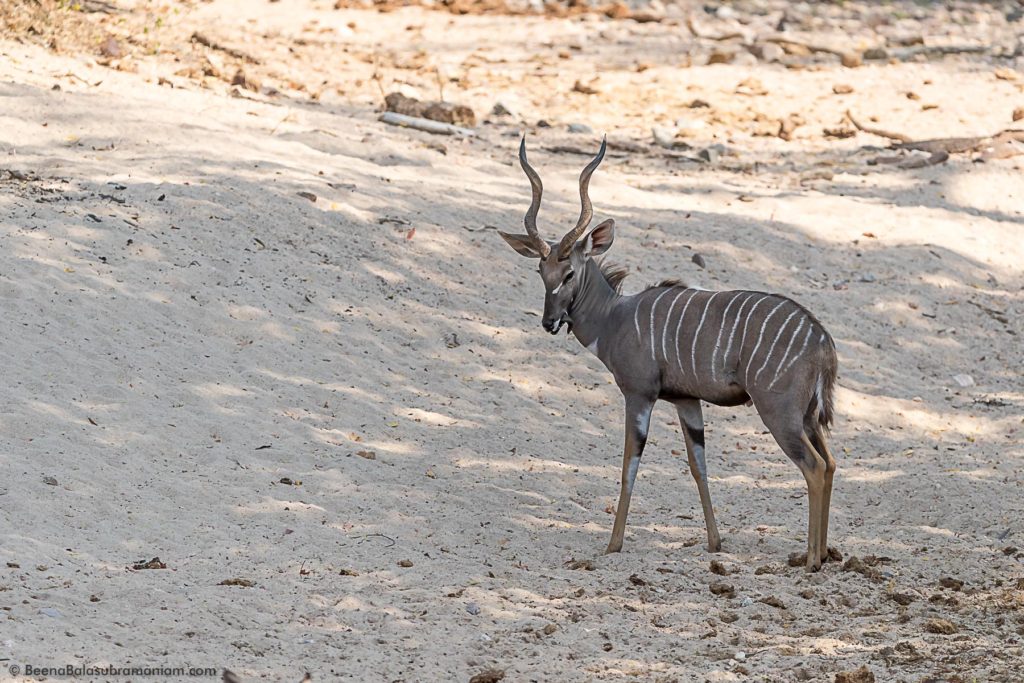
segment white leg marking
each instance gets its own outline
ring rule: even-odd
[[[711,370],[712,382],[716,381],[715,361],[720,345],[728,314],[736,300],[745,294],[743,291],[734,296],[727,305],[723,314],[720,329],[718,333],[711,357]]]
[[[778,342],[788,325],[791,319],[802,311],[799,308],[794,311],[784,320],[772,342],[772,343],[767,352],[766,357],[762,365],[755,374],[754,383],[756,383],[760,374],[765,369]]]
[[[687,290],[686,288],[678,293],[671,303],[665,318],[665,324],[663,325],[662,346],[663,356],[667,363],[667,356],[666,341],[668,325],[670,321],[672,312],[678,300]]]
[[[651,344],[651,352],[653,360],[657,361],[655,349],[654,329],[655,317],[655,312],[657,304],[660,300],[662,298],[672,290],[667,289],[657,297],[652,305],[650,316]]]
[[[799,335],[804,325],[808,320],[806,316],[801,319],[799,324],[795,330],[776,369],[771,382],[769,384],[768,389],[771,389],[779,378],[781,369],[786,361],[796,339]]]
[[[710,296],[706,304],[695,333],[691,347],[691,358],[692,370],[696,379],[695,351],[700,332],[705,322],[707,314],[713,299],[723,292],[716,292]]]
[[[598,348],[599,338],[595,338],[593,342],[586,347],[590,352],[599,357]]]
[[[788,370],[801,356],[806,349],[813,332],[813,326],[809,326],[808,331],[804,339],[804,341],[800,349],[789,362],[786,366],[779,371],[778,377],[782,377]],[[769,389],[772,388],[770,384]]]
[[[751,363],[755,360],[756,355],[763,340],[765,330],[771,319],[778,310],[787,303],[789,303],[788,300],[784,300],[772,309],[764,319],[760,328],[758,339],[752,352],[748,358],[748,362],[744,377],[745,381],[749,381],[749,372]]]
[[[626,487],[627,491],[627,495],[631,496],[641,459],[639,456],[634,455],[631,461],[628,469]]]
[[[723,369],[728,368],[728,359],[733,343],[735,334],[743,314],[743,310],[749,301],[757,295],[753,293],[750,293],[740,306],[730,334],[727,346],[723,356]],[[757,303],[763,300],[767,295],[760,297]]]
[[[677,362],[681,375],[684,372],[682,364],[679,343],[679,333],[687,310],[690,304],[696,295],[698,290],[691,289],[691,295],[682,310],[676,327],[674,341],[674,348],[676,349],[677,357]]]

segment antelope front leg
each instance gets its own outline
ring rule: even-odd
[[[677,410],[686,445],[690,472],[697,485],[705,521],[708,539],[708,551],[713,552],[720,552],[721,543],[708,486],[704,442],[704,426],[700,400],[687,400],[676,403]]]
[[[626,396],[625,417],[626,417],[624,450],[620,494],[611,538],[606,553],[619,552],[622,547],[626,521],[633,487],[646,441],[654,400],[633,396]]]

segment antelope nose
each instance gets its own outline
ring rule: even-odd
[[[549,332],[554,332],[559,322],[556,318],[544,318],[542,322],[542,326]]]

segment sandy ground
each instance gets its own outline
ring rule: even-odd
[[[12,35],[0,41],[0,289],[5,323],[0,345],[0,679],[12,678],[7,665],[213,666],[265,680],[463,681],[490,668],[505,671],[505,681],[825,681],[866,664],[879,681],[1016,681],[1024,656],[1022,365],[1024,361],[1024,157],[978,162],[970,154],[915,171],[868,164],[889,141],[863,133],[841,141],[823,136],[848,108],[918,137],[983,134],[1007,128],[1024,95],[985,58],[788,69],[776,63],[692,65],[703,49],[676,24],[568,18],[461,16],[415,8],[392,11],[332,10],[330,3],[217,1],[197,4],[138,3],[121,14],[89,16],[98,30],[148,35],[112,64],[93,49],[50,48]],[[806,487],[750,408],[707,409],[710,479],[725,548],[712,557],[673,410],[659,406],[633,501],[624,553],[604,557],[619,480],[621,400],[604,367],[572,339],[540,330],[540,279],[488,226],[516,229],[529,200],[528,184],[513,162],[518,135],[527,129],[547,191],[541,222],[553,237],[576,218],[575,178],[586,157],[548,149],[595,149],[601,132],[642,145],[633,153],[614,149],[591,183],[597,216],[617,219],[614,259],[633,268],[627,292],[672,275],[709,288],[760,288],[790,294],[817,313],[837,340],[841,370],[833,448],[839,458],[830,540],[849,560],[808,576],[786,560],[805,545]],[[439,137],[379,124],[380,88],[406,87],[433,98],[439,72],[448,98],[472,105],[481,119],[500,98],[519,114],[481,125],[471,141]],[[700,118],[686,143],[726,145],[720,163],[703,165],[648,144],[650,126]],[[194,29],[245,50],[259,65],[187,42]],[[796,112],[804,122],[789,142],[763,133],[758,125]],[[211,53],[225,78],[188,72]],[[262,81],[258,90],[230,86],[236,68]],[[571,91],[598,74],[598,95]],[[594,133],[569,134],[567,123],[586,123]],[[131,569],[158,556],[166,569]]]

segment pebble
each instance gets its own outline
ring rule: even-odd
[[[58,609],[51,607],[43,607],[45,608],[40,608],[39,612],[44,615],[53,618],[62,618],[63,615],[61,613]]]
[[[576,123],[568,124],[568,133],[585,134],[593,134],[593,129],[589,126],[585,124]]]
[[[959,386],[963,388],[974,386],[975,382],[972,376],[968,374],[958,374],[953,376],[953,381]]]

